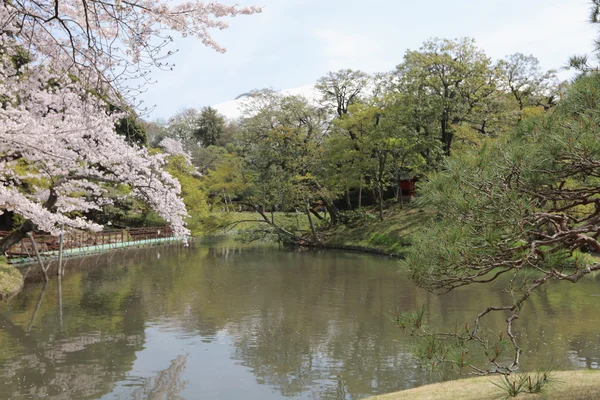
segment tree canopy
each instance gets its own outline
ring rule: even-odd
[[[422,190],[421,203],[436,208],[440,220],[416,234],[409,256],[403,263],[413,271],[415,282],[429,290],[443,293],[465,285],[494,282],[504,275],[508,276],[506,291],[510,294],[505,304],[492,305],[484,309],[467,329],[456,335],[460,347],[474,341],[487,348],[492,371],[507,372],[517,369],[522,348],[518,342],[514,324],[519,317],[527,299],[541,286],[551,281],[576,282],[584,276],[600,269],[600,263],[587,253],[600,251],[600,174],[600,148],[597,138],[600,74],[592,73],[576,80],[567,91],[553,113],[524,121],[516,131],[506,139],[487,143],[481,148],[447,160],[442,171],[431,176]],[[507,313],[505,336],[515,351],[509,362],[502,364],[497,353],[488,352],[502,337],[490,340],[482,327],[484,316],[494,312]],[[437,361],[443,361],[443,355],[437,354]],[[478,373],[483,369],[472,366]]]

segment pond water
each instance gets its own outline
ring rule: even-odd
[[[352,399],[418,386],[440,378],[420,369],[410,353],[413,343],[391,320],[394,314],[424,305],[431,323],[450,328],[470,318],[488,304],[498,304],[509,296],[497,286],[467,287],[439,297],[413,287],[408,274],[399,271],[396,260],[353,253],[286,250],[270,245],[245,246],[231,241],[198,242],[190,248],[176,246],[154,248],[84,260],[70,260],[60,285],[55,277],[44,289],[41,283],[31,283],[16,297],[0,305],[0,399],[200,399],[275,399],[279,398]],[[600,358],[600,275],[572,284],[549,285],[530,299],[516,327],[524,347],[523,366],[526,370],[549,365],[562,369],[599,368]],[[492,317],[491,324],[501,326],[501,315]]]

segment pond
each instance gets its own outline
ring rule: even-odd
[[[410,352],[414,342],[403,334],[392,320],[394,314],[424,305],[432,323],[449,328],[462,324],[488,304],[497,304],[510,296],[498,286],[470,286],[439,297],[416,288],[394,259],[353,253],[288,250],[271,245],[243,245],[228,240],[196,243],[190,249],[179,246],[157,247],[83,260],[70,260],[60,285],[55,277],[44,289],[41,283],[31,283],[15,298],[0,304],[0,399],[166,399],[276,399],[280,398],[355,399],[417,386],[439,379],[419,367]],[[528,369],[550,366],[562,369],[600,368],[600,314],[597,309],[600,293],[600,276],[596,275],[578,283],[549,285],[531,298],[516,326],[524,347],[523,368]],[[501,315],[492,318],[492,325],[501,325]]]

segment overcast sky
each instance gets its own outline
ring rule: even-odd
[[[180,51],[170,59],[176,64],[175,71],[154,73],[156,81],[142,97],[146,106],[155,106],[150,118],[168,118],[180,109],[188,107],[198,108],[231,100],[243,92],[258,88],[287,89],[311,84],[329,71],[344,68],[358,69],[370,72],[390,71],[401,62],[406,49],[418,49],[425,40],[434,37],[450,38],[473,37],[491,58],[497,59],[516,52],[536,55],[544,69],[563,67],[570,55],[590,52],[596,29],[587,23],[589,0],[356,0],[220,0],[227,3],[264,5],[263,14],[233,18],[229,30],[215,32],[214,37],[229,50],[223,55],[206,48],[197,40],[177,38],[174,47]]]

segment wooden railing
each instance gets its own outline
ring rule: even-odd
[[[164,226],[162,227],[155,227],[135,228],[119,230],[106,230],[98,232],[74,231],[68,231],[64,234],[63,245],[64,250],[108,245],[107,248],[123,243],[139,242],[173,237],[171,227]],[[40,253],[46,254],[59,251],[59,237],[46,234],[33,233],[33,237]],[[11,248],[6,254],[9,258],[28,257],[34,257],[34,253],[33,246],[29,238],[25,238],[19,243]],[[6,231],[0,231],[0,239],[10,233]]]

